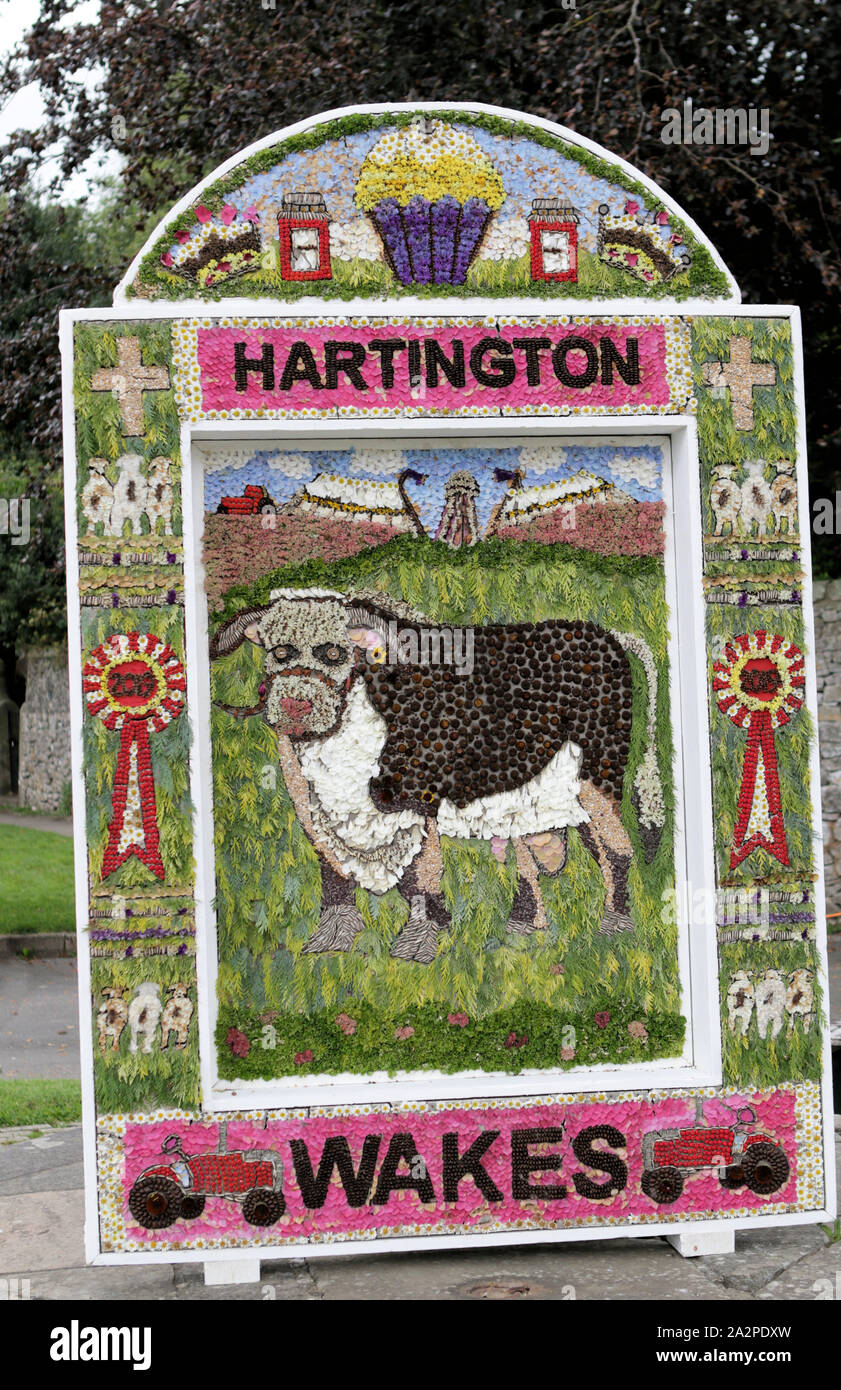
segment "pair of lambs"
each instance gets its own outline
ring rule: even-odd
[[[112,483],[107,476],[108,461],[104,458],[92,458],[89,464],[89,476],[82,493],[82,510],[92,534],[97,523],[102,522],[105,536],[122,536],[125,524],[129,523],[132,535],[142,535],[142,516],[146,515],[151,533],[156,533],[158,519],[162,518],[164,535],[172,535],[173,488],[170,473],[170,460],[164,456],[154,458],[149,465],[147,477],[143,474],[144,460],[139,454],[125,454],[116,460],[118,479]]]

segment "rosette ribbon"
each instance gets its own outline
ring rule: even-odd
[[[133,855],[161,879],[166,875],[161,857],[152,764],[149,745],[150,733],[162,730],[183,711],[186,699],[185,669],[170,646],[151,633],[113,634],[91,653],[83,669],[83,689],[89,713],[121,736],[114,783],[111,820],[101,876],[104,880]]]
[[[758,630],[732,638],[723,649],[722,657],[713,664],[713,688],[720,711],[748,734],[730,862],[731,869],[737,866],[757,848],[763,847],[786,867],[790,864],[783,820],[774,732],[788,723],[803,705],[805,677],[803,653],[798,647],[781,636]]]

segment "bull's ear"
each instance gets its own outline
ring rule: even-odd
[[[264,644],[259,632],[258,623],[255,621],[246,626],[242,635],[256,645],[264,646]]]
[[[246,637],[253,642],[261,644],[258,629],[260,620],[269,609],[263,607],[252,607],[236,614],[216,632],[210,643],[209,652],[211,660],[228,655],[237,649]]]
[[[386,659],[388,640],[387,622],[378,614],[371,612],[360,606],[354,605],[348,609],[347,636],[354,646],[363,650],[370,665],[381,665]]]

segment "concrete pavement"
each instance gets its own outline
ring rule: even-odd
[[[57,833],[63,836],[72,837],[73,833],[72,819],[68,818],[18,812],[0,809],[0,825],[13,825],[18,827]]]
[[[608,1301],[752,1303],[774,1301],[825,1302],[841,1284],[841,1239],[833,1242],[821,1226],[789,1227],[736,1234],[736,1255],[683,1259],[662,1237],[646,1237],[518,1248],[308,1259],[263,1263],[259,1283],[206,1288],[201,1265],[172,1264],[98,1268],[85,1268],[82,1244],[83,1194],[81,1127],[0,1131],[0,1275],[25,1280],[32,1300],[89,1301],[147,1300],[420,1301]],[[841,1120],[835,1149],[841,1168]]]
[[[27,1078],[79,1078],[81,1073],[78,1031],[77,975],[75,958],[45,959],[0,959],[0,1079]]]

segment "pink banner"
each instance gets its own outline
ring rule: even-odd
[[[670,1098],[557,1104],[485,1102],[480,1109],[461,1106],[431,1110],[264,1119],[206,1123],[169,1120],[127,1124],[124,1141],[124,1195],[121,1224],[128,1242],[188,1247],[222,1240],[227,1244],[354,1238],[377,1234],[426,1234],[600,1223],[665,1222],[690,1215],[712,1217],[773,1207],[777,1211],[796,1202],[794,1093],[783,1091],[734,1097]]]
[[[605,323],[504,325],[497,331],[490,322],[431,326],[419,321],[408,323],[288,327],[224,326],[196,329],[202,412],[348,412],[418,408],[435,413],[535,410],[649,411],[668,407],[671,397],[666,365],[666,329],[662,323],[642,325]]]

